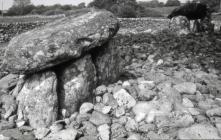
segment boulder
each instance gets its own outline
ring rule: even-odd
[[[178,132],[178,139],[206,139],[221,139],[221,138],[218,133],[218,130],[216,128],[209,124],[196,124],[188,128],[180,129]]]
[[[90,101],[92,100],[92,90],[95,88],[96,84],[96,72],[95,67],[92,62],[90,55],[88,55],[84,57],[71,63],[66,66],[62,66],[62,70],[58,72],[58,76],[59,84],[58,82],[59,100],[59,113],[61,113],[62,109],[66,109],[69,114],[72,114],[77,111],[83,102]]]
[[[188,94],[192,95],[196,93],[197,89],[197,88],[196,84],[189,82],[183,82],[185,83],[181,83],[174,86],[174,88],[182,94]]]
[[[78,131],[74,129],[68,128],[70,129],[67,129],[60,131],[57,133],[52,133],[50,134],[45,138],[42,140],[75,140],[78,134]]]
[[[103,48],[98,48],[93,50],[95,51],[92,51],[92,55],[94,59],[94,61],[97,71],[98,80],[98,84],[107,84],[112,83],[117,81],[119,77],[122,73],[123,68],[124,64],[125,63],[121,57],[122,54],[121,54],[119,38],[118,40],[116,36],[115,38],[112,38],[108,43],[104,44]]]
[[[116,99],[119,106],[123,106],[129,109],[136,105],[136,100],[124,89],[123,89],[119,90],[120,91],[114,93],[114,95],[113,95],[115,99]]]
[[[190,33],[189,26],[190,28],[190,24],[187,18],[183,16],[177,16],[179,17],[174,17],[170,23],[170,30],[171,30],[177,34],[179,35],[186,34]]]
[[[50,72],[41,73],[33,75],[27,79],[24,85],[17,98],[18,103],[19,101],[18,110],[18,119],[21,119],[28,120],[31,127],[36,128],[47,127],[49,126],[56,120],[58,107],[57,96],[57,90],[56,92],[57,84],[57,79],[55,73],[48,71]]]
[[[109,116],[100,112],[96,111],[95,110],[92,114],[91,119],[90,117],[90,122],[97,126],[103,125],[104,124],[110,124],[111,122],[111,120]]]
[[[27,32],[20,35],[12,39],[9,44],[6,51],[2,67],[3,69],[12,73],[33,73],[44,69],[49,68],[62,63],[68,61],[72,59],[78,58],[93,48],[100,46],[107,42],[109,39],[115,35],[119,28],[118,21],[113,14],[107,11],[103,10],[93,10],[93,9],[85,14],[75,15],[75,14],[55,21],[47,24],[46,25]]]
[[[1,131],[0,134],[1,135],[10,139],[2,139],[5,140],[35,140],[35,136],[34,138],[33,134],[29,133],[26,133],[26,135],[22,134],[21,130],[20,132],[17,128],[15,129],[9,129]],[[1,137],[0,138],[2,140]]]

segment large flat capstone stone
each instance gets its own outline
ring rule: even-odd
[[[84,14],[80,15],[72,15],[55,21],[39,28],[29,31],[18,36],[12,39],[9,44],[4,57],[3,64],[1,68],[6,71],[13,73],[17,73],[28,74],[40,71],[57,65],[70,60],[77,58],[81,56],[91,49],[95,47],[101,46],[114,36],[118,30],[119,27],[117,18],[111,13],[107,11],[103,10],[92,10]]]

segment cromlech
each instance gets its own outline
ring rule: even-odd
[[[48,0],[43,1],[33,0],[0,0],[0,95],[0,140],[111,140],[186,139],[221,139],[221,29],[221,1],[201,0],[138,0],[86,0],[68,1]]]

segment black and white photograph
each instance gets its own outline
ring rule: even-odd
[[[0,0],[0,140],[205,140],[214,139],[221,140],[221,0]]]

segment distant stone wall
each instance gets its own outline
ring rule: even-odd
[[[4,43],[9,41],[15,36],[19,34],[35,28],[43,25],[47,23],[48,22],[32,22],[28,23],[4,23],[0,24],[0,43]]]
[[[21,16],[16,16],[4,17],[0,17],[0,43],[4,43],[10,41],[11,39],[12,38],[18,34],[22,33],[40,26],[45,25],[45,24],[54,20],[59,19],[65,17],[65,15],[61,14],[63,15],[44,16],[40,15]]]
[[[169,25],[169,21],[170,20],[161,18],[162,19],[156,18],[119,18],[120,23],[120,27],[121,27],[118,33],[120,34],[135,33],[142,33],[140,32],[153,33],[159,31],[159,30],[168,29]],[[49,19],[55,19],[60,18],[63,16],[57,17],[51,17],[46,20],[39,20],[31,22],[20,22],[12,23],[14,22],[4,23],[6,22],[0,23],[0,43],[4,43],[10,41],[11,39],[12,38],[18,34],[22,33],[40,26],[44,25],[52,20]],[[215,30],[219,30],[221,25],[221,23],[217,21],[213,21],[213,22],[215,25]],[[45,17],[41,17],[40,19],[45,19]],[[21,18],[24,19],[28,17],[26,17]]]

